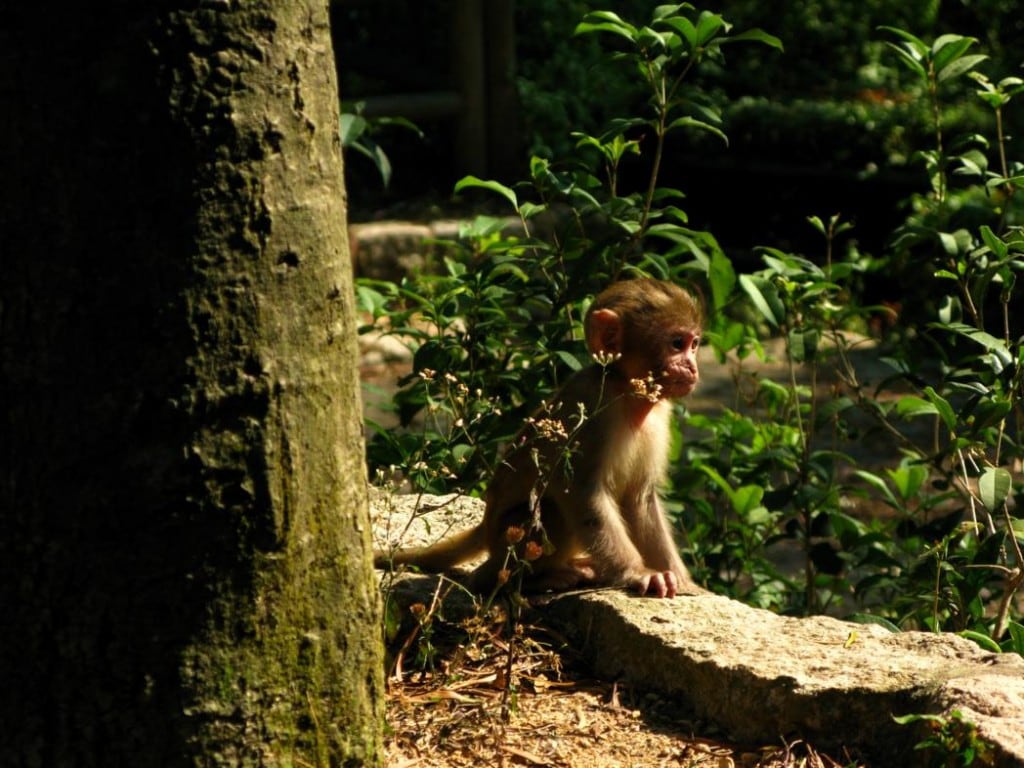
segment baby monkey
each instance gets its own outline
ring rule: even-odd
[[[682,562],[657,492],[667,470],[672,399],[689,395],[699,380],[697,357],[702,327],[702,308],[689,292],[671,283],[650,279],[636,279],[615,283],[598,295],[584,318],[585,339],[595,363],[572,376],[552,400],[524,426],[506,454],[487,490],[485,515],[479,525],[428,546],[375,554],[375,565],[410,564],[431,572],[441,572],[486,552],[488,559],[473,572],[471,587],[483,593],[508,578],[510,545],[529,564],[524,587],[531,591],[562,590],[585,585],[628,586],[645,595],[661,597],[701,593]]]

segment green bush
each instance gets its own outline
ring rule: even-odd
[[[721,360],[738,367],[736,402],[711,414],[682,418],[667,504],[684,536],[695,576],[714,589],[767,608],[796,613],[828,611],[900,628],[956,630],[990,647],[1021,651],[1024,633],[1013,605],[1024,580],[1021,520],[1024,400],[1024,336],[1011,307],[1020,302],[1024,241],[1016,213],[1024,174],[1008,148],[1007,108],[1024,85],[1016,76],[993,81],[978,71],[986,62],[973,39],[947,33],[928,43],[894,26],[880,32],[893,64],[907,69],[924,101],[914,107],[933,140],[909,156],[926,171],[930,191],[914,197],[907,221],[881,256],[860,254],[842,218],[808,217],[821,247],[809,256],[762,247],[762,269],[739,274],[710,233],[690,228],[681,192],[659,184],[666,139],[677,134],[724,138],[720,108],[699,73],[727,66],[722,51],[759,47],[731,45],[751,41],[780,49],[780,41],[756,29],[736,34],[723,17],[685,5],[657,7],[647,25],[634,25],[607,11],[587,13],[576,34],[599,37],[648,96],[641,115],[613,119],[604,132],[574,134],[573,153],[563,159],[533,158],[529,180],[514,187],[470,177],[457,190],[497,194],[518,214],[522,230],[509,235],[500,220],[479,219],[466,227],[434,274],[359,286],[362,304],[414,348],[414,369],[394,399],[405,430],[380,430],[368,449],[372,467],[394,469],[417,490],[479,492],[518,424],[569,372],[579,367],[579,324],[589,297],[610,280],[639,273],[701,286],[710,310],[705,337]],[[929,301],[898,311],[865,303],[861,289],[869,272],[896,268],[928,285]],[[943,118],[943,99],[963,97],[965,86],[990,115],[991,136],[953,137]],[[743,378],[742,367],[752,355],[765,356],[764,338],[780,339],[787,374],[782,381]],[[850,448],[871,429],[896,445],[902,458],[881,469],[859,463]],[[889,366],[889,376],[871,385],[861,380],[853,359],[866,348]],[[647,177],[634,184],[621,172],[626,158],[640,158]],[[734,211],[739,225],[746,205],[770,205],[751,189]],[[797,557],[799,568],[785,567],[775,553],[782,549]],[[886,330],[887,349],[863,334]],[[978,209],[966,217],[965,199]]]
[[[403,425],[422,415],[420,434],[379,431],[369,449],[371,466],[411,468],[416,486],[436,492],[453,487],[477,491],[493,469],[501,444],[509,439],[528,412],[570,372],[579,368],[580,321],[588,298],[611,280],[636,272],[666,278],[695,274],[705,281],[715,309],[728,298],[734,279],[730,264],[709,234],[688,228],[679,191],[658,187],[659,161],[667,135],[686,129],[720,134],[718,109],[686,77],[696,66],[721,58],[722,45],[749,40],[778,45],[777,40],[757,31],[730,36],[728,25],[716,14],[684,14],[686,7],[663,6],[648,27],[635,27],[607,12],[589,13],[577,28],[577,35],[609,34],[629,49],[626,71],[636,73],[651,96],[645,116],[615,120],[607,131],[598,135],[574,134],[574,156],[558,163],[534,156],[529,180],[515,189],[472,177],[461,181],[457,191],[488,190],[504,197],[521,220],[523,235],[504,236],[500,220],[477,219],[452,243],[438,273],[405,280],[401,285],[362,282],[360,289],[365,308],[388,317],[390,329],[415,343],[414,371],[394,400]],[[637,189],[621,189],[618,170],[625,159],[640,154],[639,135],[650,136],[653,158],[648,180]]]

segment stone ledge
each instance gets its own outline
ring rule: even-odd
[[[459,237],[460,229],[469,219],[441,219],[425,223],[395,220],[363,223],[354,223],[349,226],[349,239],[350,253],[356,275],[363,278],[400,282],[404,276],[418,274],[436,260],[438,252],[437,241],[456,241]],[[501,217],[506,232],[520,234],[522,228],[517,217]]]
[[[829,617],[793,618],[780,616],[716,595],[661,600],[636,597],[621,591],[604,590],[551,596],[536,601],[542,615],[568,637],[601,676],[618,679],[671,696],[699,717],[712,722],[736,740],[772,744],[781,736],[805,739],[820,749],[857,749],[883,765],[921,765],[930,755],[912,750],[925,733],[895,723],[891,716],[914,713],[941,714],[957,708],[995,748],[995,765],[1005,768],[1024,768],[1024,660],[1014,654],[992,654],[955,635],[918,632],[891,633],[881,627],[844,622]],[[472,525],[482,512],[482,502],[470,498],[393,495],[376,492],[370,494],[375,543],[413,545],[438,539],[448,531]],[[403,584],[399,598],[410,603],[433,593],[436,577],[416,577]],[[467,600],[461,606],[449,606],[449,613],[473,610]]]
[[[896,723],[891,716],[915,713],[945,713],[958,708],[996,748],[996,766],[1024,766],[1024,660],[1014,654],[989,654],[963,638],[919,632],[891,633],[878,626],[853,624],[826,617],[786,618],[715,595],[662,601],[634,597],[619,591],[553,597],[546,605],[545,617],[575,642],[598,674],[612,679],[620,678],[684,701],[698,716],[713,722],[737,740],[764,744],[781,736],[803,738],[820,749],[857,748],[884,765],[914,765],[913,745],[925,734]]]

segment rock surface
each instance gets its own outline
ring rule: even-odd
[[[1024,768],[1024,659],[1012,654],[992,654],[957,636],[917,632],[891,633],[879,626],[856,624],[827,617],[786,618],[715,595],[664,600],[638,598],[616,589],[548,596],[537,602],[542,615],[584,653],[597,673],[669,695],[698,717],[712,722],[735,739],[756,743],[773,743],[781,736],[805,739],[824,749],[858,749],[882,765],[913,765],[922,756],[911,748],[924,737],[923,731],[895,723],[892,716],[914,713],[947,714],[956,708],[994,748],[994,765]],[[483,510],[479,501],[465,498],[375,494],[371,503],[377,546],[435,541],[449,530],[471,526]],[[417,589],[433,591],[435,579],[421,577],[403,587],[404,600],[415,601]]]
[[[383,221],[351,224],[349,228],[350,250],[355,271],[358,277],[399,282],[405,276],[418,273],[437,261],[437,256],[444,250],[438,246],[438,241],[454,241],[460,239],[460,230],[466,221],[454,219],[441,219],[424,223],[411,221]],[[521,230],[517,219],[503,216],[502,220],[507,231],[517,233]]]

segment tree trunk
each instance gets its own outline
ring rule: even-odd
[[[0,27],[0,168],[4,181],[0,199],[0,572],[3,606],[0,764],[5,766],[378,765],[382,695],[378,599],[370,565],[351,275],[347,243],[335,80],[325,2],[142,3],[14,4]]]

